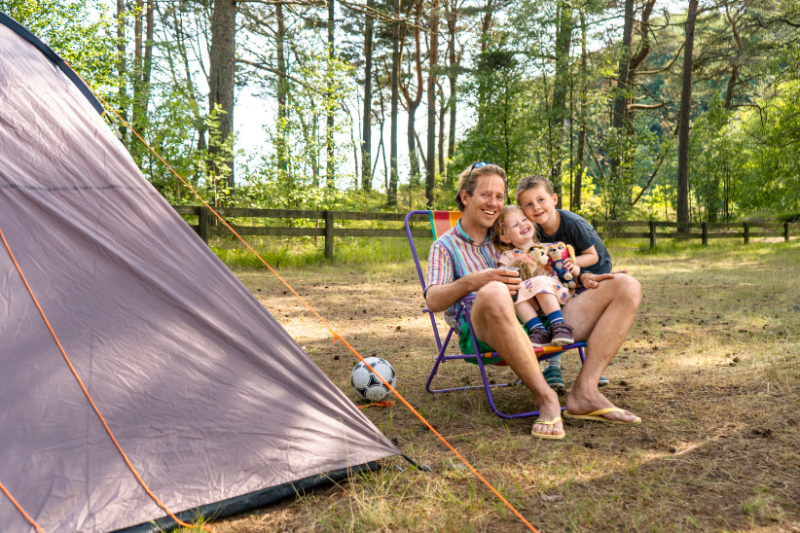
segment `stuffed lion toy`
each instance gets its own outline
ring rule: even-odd
[[[529,250],[529,254],[534,258],[534,261],[538,263],[540,268],[535,267],[531,264],[525,261],[514,261],[511,266],[518,267],[520,270],[520,277],[522,281],[535,277],[538,273],[536,271],[542,268],[546,269],[549,261],[547,249],[544,245],[536,244]]]

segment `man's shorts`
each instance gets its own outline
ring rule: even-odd
[[[459,345],[462,354],[471,354],[475,353],[472,340],[467,323],[462,321],[459,337]],[[477,339],[480,352],[482,354],[496,352],[493,348],[479,339]],[[503,360],[499,357],[487,358],[483,359],[484,364],[494,364]],[[547,317],[539,316],[545,327],[549,329],[549,324]],[[526,336],[530,336],[530,332],[523,323],[519,323],[521,328],[525,331]],[[472,364],[477,364],[477,358],[470,358],[464,360]]]

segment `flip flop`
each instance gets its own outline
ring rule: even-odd
[[[559,434],[544,434],[536,433],[531,430],[531,435],[537,437],[541,439],[552,440],[559,440],[565,438],[565,433],[562,428],[562,432]],[[555,419],[550,421],[546,421],[542,419],[538,419],[534,421],[534,425],[538,424],[541,425],[548,425],[552,426],[563,420],[560,416]]]
[[[637,425],[641,423],[641,419],[637,416],[635,420],[631,422],[610,419],[602,416],[604,414],[611,412],[625,412],[625,410],[615,407],[601,409],[587,414],[573,414],[568,411],[564,411],[563,414],[564,418],[585,420],[589,420],[612,424],[633,425]]]

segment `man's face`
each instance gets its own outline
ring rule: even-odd
[[[518,201],[528,218],[541,226],[545,226],[548,220],[554,215],[555,207],[557,200],[557,195],[548,193],[545,187],[540,186],[525,190],[519,194]]]
[[[505,185],[503,180],[500,176],[494,175],[479,177],[472,195],[470,195],[462,190],[461,199],[465,206],[463,216],[468,218],[481,227],[486,229],[490,229],[498,217],[505,201]]]

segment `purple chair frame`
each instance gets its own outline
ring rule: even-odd
[[[464,314],[475,349],[475,354],[444,355],[455,330],[451,326],[443,342],[439,334],[434,313],[428,308],[422,309],[429,314],[434,333],[438,351],[432,371],[426,383],[426,389],[428,393],[435,394],[478,389],[484,389],[491,410],[500,418],[509,419],[538,416],[539,410],[510,414],[505,414],[496,407],[493,400],[491,389],[501,387],[508,387],[510,384],[490,384],[486,372],[484,361],[484,355],[480,353],[477,340],[471,322],[469,307],[465,302],[476,299],[474,295],[469,295],[458,301],[457,321]],[[440,364],[453,360],[473,359],[477,359],[483,385],[459,387],[446,389],[432,389],[431,385],[439,369]],[[430,217],[430,211],[418,211],[410,211],[405,218],[405,227],[408,239],[423,292],[426,288],[425,281],[421,268],[410,226],[411,217],[417,215],[424,215]],[[585,360],[584,349],[586,345],[585,341],[560,347],[561,350],[544,352],[542,348],[534,348],[539,361],[547,360],[567,350],[578,349],[582,364]],[[490,355],[498,358],[498,353],[494,352]]]

